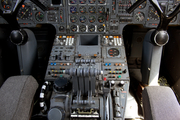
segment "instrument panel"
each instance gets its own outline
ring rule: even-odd
[[[122,34],[123,26],[130,24],[141,24],[145,27],[150,28],[154,28],[158,26],[159,20],[159,16],[156,11],[151,4],[147,1],[140,5],[133,13],[129,14],[125,11],[137,0],[57,0],[39,0],[40,3],[47,7],[47,11],[44,11],[29,0],[25,0],[25,1],[19,10],[17,14],[17,19],[19,23],[22,27],[36,27],[37,24],[52,24],[56,29],[57,33],[71,33],[75,34],[82,33],[90,33],[95,34],[93,33],[102,34],[106,33],[117,34]],[[162,10],[167,14],[171,13],[176,7],[179,2],[175,0],[158,0],[159,4]],[[1,0],[0,8],[4,11],[12,10],[15,5],[16,0]],[[170,25],[179,25],[179,14],[171,21]],[[3,24],[7,22],[0,17],[0,23]]]

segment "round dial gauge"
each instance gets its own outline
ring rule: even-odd
[[[98,7],[98,12],[100,13],[104,13],[105,9],[103,6],[99,6],[101,7]]]
[[[70,17],[70,21],[73,23],[76,23],[77,21],[77,17],[73,15]]]
[[[149,11],[148,15],[150,19],[155,20],[159,20],[159,16],[157,12],[153,7],[149,7]]]
[[[146,7],[146,1],[142,3],[139,7],[139,9],[142,9]]]
[[[85,23],[86,21],[86,17],[85,16],[81,16],[79,19],[81,23]]]
[[[89,18],[89,22],[92,23],[94,23],[96,19],[94,16],[90,16]]]
[[[99,22],[102,23],[106,20],[105,19],[104,16],[99,16],[98,19]]]
[[[88,28],[90,32],[94,32],[95,30],[95,26],[94,25],[90,25]]]
[[[85,25],[81,25],[80,27],[80,31],[83,32],[87,31],[86,30],[86,26]]]
[[[115,48],[112,48],[108,50],[108,54],[112,57],[118,56],[120,54],[119,50]]]
[[[70,0],[71,5],[72,4],[76,4],[76,0]]]
[[[102,25],[98,26],[98,30],[99,32],[103,32],[104,31],[104,27],[105,26]]]
[[[94,6],[90,6],[92,7],[89,7],[89,12],[91,13],[95,13],[96,10]]]
[[[141,12],[139,12],[135,14],[135,20],[139,22],[143,21],[145,17],[143,13]]]
[[[12,1],[10,0],[1,0],[1,6],[5,9],[7,10],[11,9],[12,5]]]
[[[99,0],[97,1],[101,4],[104,4],[105,2],[105,0]]]
[[[82,5],[79,9],[79,10],[81,13],[85,13],[86,12],[86,8],[83,6]]]
[[[72,13],[76,13],[77,9],[75,6],[71,6],[73,7],[70,7],[70,12]]]
[[[41,12],[37,12],[35,15],[36,20],[40,22],[42,22],[44,19],[44,14]]]
[[[91,4],[94,4],[96,0],[89,0],[90,5]]]
[[[72,25],[71,27],[71,31],[76,32],[77,30],[77,26],[76,25]]]
[[[21,8],[19,9],[18,13],[18,17],[21,19],[25,20],[30,19],[31,15],[32,17],[31,7],[23,4]]]
[[[78,1],[82,4],[85,4],[86,2],[86,0],[80,0]]]

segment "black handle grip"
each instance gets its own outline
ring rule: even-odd
[[[142,4],[142,3],[146,1],[147,0],[139,0],[133,4],[130,8],[126,10],[129,14],[133,12],[137,7],[140,7],[138,6]]]

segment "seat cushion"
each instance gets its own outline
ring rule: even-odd
[[[148,86],[150,87],[145,87],[145,88],[142,93],[143,102],[144,114],[144,119],[147,120],[180,120],[180,107],[175,95],[171,88],[162,86]]]
[[[13,76],[15,77],[11,77],[6,80],[0,89],[0,120],[29,120],[30,116],[30,112],[33,99],[36,91],[38,87],[38,84],[35,79],[31,76]]]

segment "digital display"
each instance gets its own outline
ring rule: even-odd
[[[61,4],[61,0],[52,0],[52,4],[55,5],[60,5]]]

